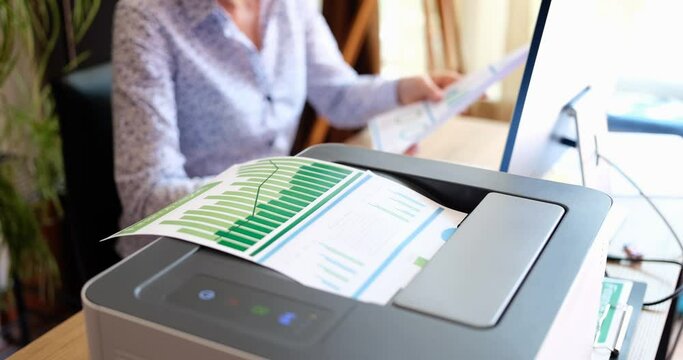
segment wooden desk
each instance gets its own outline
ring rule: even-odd
[[[83,313],[79,312],[59,325],[17,352],[8,359],[13,360],[85,360],[89,359],[88,352]]]
[[[420,145],[417,157],[427,158],[461,163],[488,169],[498,169],[507,135],[508,125],[495,121],[465,117],[450,121]],[[680,252],[675,242],[643,200],[634,196],[615,197],[615,204],[626,208],[629,212],[625,221],[618,231],[610,246],[610,253],[619,254],[623,243],[629,243],[637,246],[649,257],[672,257]],[[75,360],[88,359],[83,314],[80,312],[72,317],[12,356],[11,360],[29,359],[34,360],[59,360],[64,359]],[[630,348],[629,359],[651,359],[655,357],[671,303],[667,302],[642,312]],[[644,264],[638,268],[615,265],[609,265],[608,270],[612,276],[648,282],[647,299],[658,298],[673,292],[680,269],[668,265]],[[673,223],[679,233],[683,234],[683,197],[659,197],[654,199]],[[349,144],[360,146],[369,146],[369,137],[367,133],[363,133],[350,140]]]
[[[421,142],[415,155],[417,157],[463,164],[493,170],[499,169],[505,144],[507,139],[509,124],[498,121],[473,117],[462,116],[454,119],[446,123],[434,133]],[[369,131],[365,130],[345,143],[352,145],[366,147],[371,147]]]

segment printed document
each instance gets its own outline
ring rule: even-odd
[[[466,214],[445,207],[402,185],[373,173],[333,163],[299,157],[276,157],[257,160],[233,166],[197,191],[111,237],[131,235],[155,235],[172,237],[210,247],[273,269],[307,286],[363,301],[384,304],[408,283],[454,233]]]
[[[417,143],[435,130],[447,120],[460,113],[482,96],[489,87],[506,76],[525,62],[530,48],[526,46],[513,52],[499,62],[491,65],[484,69],[466,76],[446,89],[443,101],[434,103],[426,101],[406,106],[380,115],[372,119],[368,125],[374,148],[381,151],[396,153],[403,153],[412,145]]]

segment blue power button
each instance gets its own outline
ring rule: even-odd
[[[285,312],[278,317],[278,322],[283,326],[289,327],[296,318],[297,317],[296,313],[292,312]]]
[[[204,289],[204,290],[199,291],[198,295],[199,299],[206,301],[209,301],[214,299],[215,297],[215,292],[212,290],[208,289]]]

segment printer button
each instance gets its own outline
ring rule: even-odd
[[[214,299],[216,295],[214,290],[208,289],[204,289],[199,291],[198,296],[199,299],[205,301],[209,301]]]

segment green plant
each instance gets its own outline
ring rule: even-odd
[[[10,253],[11,268],[20,279],[36,276],[47,282],[47,290],[54,290],[58,273],[55,263],[42,236],[40,227],[62,214],[59,197],[63,189],[63,169],[58,119],[55,109],[51,88],[45,76],[47,66],[62,31],[66,40],[69,58],[64,73],[72,71],[87,58],[88,53],[76,54],[76,45],[84,36],[96,16],[101,0],[0,0],[0,125],[0,150],[6,153],[11,160],[4,163],[0,178],[0,246],[6,246]],[[13,89],[8,93],[7,88]]]
[[[15,274],[20,278],[33,278],[38,279],[41,288],[48,299],[54,298],[54,290],[59,281],[57,265],[46,243],[42,238],[38,222],[35,216],[35,212],[17,192],[9,178],[7,169],[0,169],[0,236],[3,240],[3,245],[7,247],[10,259],[10,273]]]

